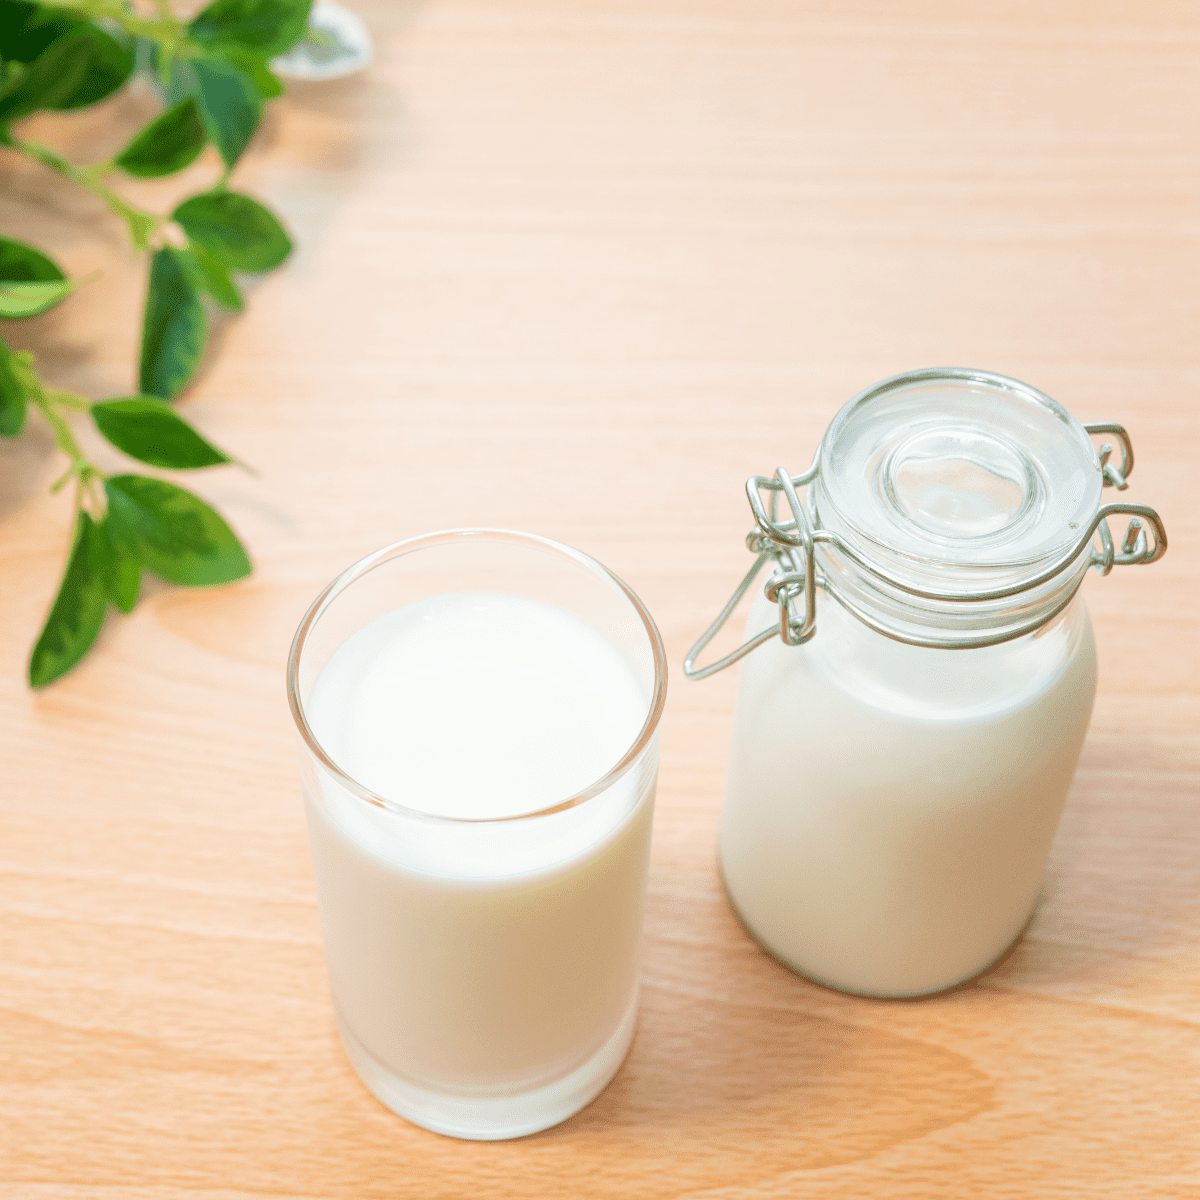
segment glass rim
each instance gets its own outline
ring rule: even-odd
[[[1044,408],[1069,426],[1086,440],[1087,436],[1082,424],[1066,407],[1043,391],[1014,377],[981,368],[942,366],[916,369],[892,375],[861,390],[840,408],[831,420],[825,438],[835,433],[835,428],[847,422],[857,410],[886,394],[924,383],[932,384],[946,382],[975,383],[991,389],[1018,394]]]
[[[391,812],[430,821],[457,824],[494,824],[551,815],[580,805],[607,790],[632,768],[655,734],[665,706],[667,683],[667,658],[659,630],[643,601],[620,577],[596,559],[568,545],[540,535],[499,528],[469,527],[436,531],[397,541],[361,558],[336,576],[318,595],[304,615],[293,638],[287,661],[287,690],[290,712],[303,742],[324,769],[357,798]],[[546,550],[574,561],[615,586],[637,614],[650,645],[654,668],[654,684],[645,721],[631,746],[611,769],[587,787],[561,801],[541,809],[497,817],[457,817],[427,812],[389,799],[358,782],[331,758],[309,724],[299,685],[299,667],[309,635],[332,602],[356,581],[392,559],[433,546],[476,537],[494,543],[518,543]]]

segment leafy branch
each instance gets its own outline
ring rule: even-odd
[[[185,587],[218,584],[244,577],[252,568],[244,549],[223,519],[199,498],[166,480],[139,474],[107,474],[80,449],[72,424],[87,413],[101,436],[123,453],[154,468],[189,470],[234,462],[169,407],[194,375],[207,345],[209,304],[242,311],[237,272],[269,272],[288,258],[292,243],[275,215],[251,197],[229,189],[229,176],[257,128],[264,104],[283,90],[268,64],[304,36],[311,0],[214,0],[188,23],[175,16],[168,0],[157,0],[151,16],[119,0],[0,0],[0,145],[41,165],[99,198],[125,225],[133,248],[150,256],[138,372],[138,394],[99,401],[48,386],[36,372],[33,356],[0,342],[0,437],[19,437],[32,411],[49,427],[68,466],[51,490],[74,486],[73,534],[60,588],[30,658],[29,681],[35,688],[53,681],[74,666],[94,643],[111,603],[126,613],[137,603],[143,570]],[[68,111],[99,103],[123,88],[139,69],[151,76],[164,106],[117,155],[94,164],[73,164],[49,146],[16,136],[12,125],[40,110]],[[41,250],[0,237],[0,321],[31,318],[64,301],[91,279],[71,280]],[[166,215],[145,211],[124,198],[109,182],[114,177],[159,178],[192,164],[210,144],[221,158],[221,173],[208,189],[187,198]]]

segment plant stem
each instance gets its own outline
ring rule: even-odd
[[[86,470],[91,469],[91,465],[78,445],[68,424],[50,397],[40,390],[31,394],[30,398],[53,430],[57,447],[71,459],[73,472],[79,474]]]
[[[79,394],[57,390],[47,390],[45,394],[52,403],[62,408],[79,412],[90,412],[93,403]]]
[[[130,35],[154,41],[162,47],[168,54],[172,54],[186,36],[186,25],[172,11],[169,0],[156,0],[157,18],[141,17],[121,0],[44,0],[50,6],[80,8],[94,18],[105,18],[114,22]]]
[[[163,218],[132,206],[100,181],[114,168],[109,161],[82,167],[72,164],[49,148],[39,143],[14,138],[11,143],[12,148],[58,173],[99,198],[116,215],[124,220],[135,248],[142,250],[149,248],[150,240],[163,223]]]
[[[89,460],[80,447],[62,411],[86,411],[91,409],[91,403],[77,394],[45,387],[33,369],[33,356],[26,351],[13,356],[12,367],[21,379],[27,399],[36,407],[50,427],[58,449],[70,459],[70,468],[50,489],[57,493],[73,476],[77,481],[76,511],[80,508],[85,491],[99,514],[102,507],[93,489],[95,480],[104,479],[104,473]]]

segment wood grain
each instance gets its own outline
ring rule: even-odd
[[[223,323],[186,415],[262,473],[203,472],[193,486],[221,506],[252,548],[257,573],[244,584],[201,594],[158,587],[70,678],[36,696],[23,688],[24,661],[61,569],[70,501],[46,493],[60,466],[44,431],[0,446],[0,744],[7,783],[0,795],[0,1200],[551,1197],[1186,1197],[1200,1192],[1200,825],[1200,656],[1194,454],[1200,432],[1200,12],[1169,0],[1069,2],[614,0],[361,3],[380,55],[365,77],[297,88],[275,108],[238,176],[285,214],[300,247],[289,267],[257,285],[247,314]],[[744,569],[745,476],[807,459],[833,411],[863,386],[899,370],[950,362],[998,369],[1044,388],[1084,419],[1124,420],[1139,454],[1130,497],[1158,505],[1173,540],[1163,563],[1086,583],[1102,655],[1100,698],[1034,921],[1004,964],[972,985],[926,1002],[871,1002],[821,990],[766,959],[727,911],[712,852],[737,682],[731,673],[694,686],[675,670],[667,713],[645,945],[643,1022],[629,1062],[596,1104],[555,1130],[511,1144],[463,1144],[408,1127],[366,1094],[339,1051],[329,1006],[282,680],[285,649],[304,606],[337,569],[378,545],[428,529],[479,523],[531,529],[581,546],[627,578],[658,616],[674,666]],[[0,222],[99,280],[52,314],[7,329],[57,383],[100,396],[129,392],[143,273],[93,200],[4,155]],[[30,133],[87,162],[116,147],[153,105],[135,93],[89,113],[31,120]],[[207,159],[181,179],[129,189],[162,208],[213,175]]]

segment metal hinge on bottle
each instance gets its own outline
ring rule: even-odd
[[[1157,511],[1145,505],[1118,502],[1102,505],[1071,548],[1038,575],[1011,586],[975,592],[946,592],[920,588],[865,560],[835,532],[811,527],[796,489],[809,485],[820,473],[820,447],[807,471],[794,476],[780,466],[773,477],[753,476],[746,483],[746,492],[757,525],[746,537],[747,548],[756,555],[755,561],[715,620],[686,655],[683,665],[686,677],[701,680],[725,668],[776,636],[793,647],[807,642],[816,634],[816,589],[821,588],[866,625],[894,640],[935,648],[968,649],[997,644],[1034,631],[1067,606],[1073,592],[1056,609],[1021,627],[965,639],[911,638],[888,629],[836,591],[815,564],[815,545],[824,543],[885,584],[920,599],[956,603],[983,602],[1011,597],[1046,583],[1074,562],[1098,534],[1100,545],[1092,548],[1089,565],[1105,576],[1117,566],[1148,564],[1159,560],[1167,550],[1167,534]],[[778,606],[779,622],[754,636],[730,654],[702,668],[695,661],[729,619],[762,570],[771,566],[763,591],[767,599]],[[1111,464],[1114,446],[1106,441],[1098,448],[1104,486],[1125,490],[1134,464],[1133,446],[1125,429],[1117,423],[1103,422],[1083,426],[1091,436],[1112,435],[1121,445],[1121,467]],[[1117,516],[1131,517],[1118,551],[1107,519]],[[786,499],[792,519],[782,522],[775,520],[780,494]]]

